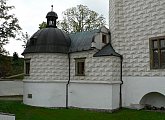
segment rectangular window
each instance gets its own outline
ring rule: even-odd
[[[105,36],[103,33],[102,38],[102,43],[107,44],[106,34]]]
[[[30,75],[30,59],[25,59],[25,75]]]
[[[75,61],[75,75],[80,76],[84,76],[85,74],[85,58],[76,58]]]
[[[27,97],[31,99],[32,98],[32,94],[28,94],[28,96]]]
[[[165,67],[165,35],[164,37],[160,37],[152,38],[150,40],[150,58],[151,68],[154,69],[164,69]]]

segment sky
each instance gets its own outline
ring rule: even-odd
[[[15,9],[12,10],[11,13],[14,13],[16,17],[17,17],[19,21],[19,25],[20,25],[24,33],[26,33],[27,32],[31,37],[38,29],[39,24],[46,20],[46,14],[51,11],[51,5],[55,6],[53,8],[53,9],[58,15],[58,20],[61,20],[62,18],[62,12],[69,8],[74,7],[81,4],[84,5],[88,6],[88,8],[97,12],[98,13],[103,15],[106,19],[107,27],[108,25],[108,13],[109,9],[108,7],[109,3],[107,2],[110,0],[8,0],[7,3],[7,5],[11,5],[15,6]],[[24,56],[21,56],[22,51],[23,53],[24,48],[22,47],[23,43],[22,41],[17,41],[13,39],[11,39],[7,45],[5,47],[6,50],[9,51],[10,55],[12,56],[14,52],[17,52],[20,58]]]

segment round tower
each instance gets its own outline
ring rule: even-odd
[[[69,68],[69,62],[68,55],[70,44],[70,39],[68,34],[57,28],[56,23],[57,18],[58,18],[57,14],[53,11],[53,7],[52,10],[46,15],[47,21],[47,27],[43,29],[38,30],[36,33],[34,33],[28,42],[25,49],[23,53],[25,60],[25,77],[23,83],[24,81],[24,91],[23,102],[26,104],[35,106],[52,107],[65,107],[66,95],[65,91],[66,87],[66,84],[68,80],[69,71],[68,66]]]

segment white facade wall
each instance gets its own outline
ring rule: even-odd
[[[139,104],[142,97],[150,92],[157,92],[161,93],[165,95],[164,90],[165,73],[165,69],[160,69],[154,70],[150,69],[150,63],[149,42],[149,38],[154,37],[161,36],[165,36],[165,8],[164,10],[165,4],[165,0],[110,0],[110,12],[109,10],[110,17],[110,28],[112,36],[112,45],[116,51],[120,53],[124,57],[123,64],[123,74],[124,78],[123,91],[124,95],[123,104],[125,106],[132,104]]]
[[[78,52],[70,54],[70,59],[71,57],[70,64],[70,72],[71,74],[70,78],[70,82],[68,86],[68,106],[71,107],[87,108],[92,109],[109,109],[107,110],[116,109],[119,107],[119,102],[120,82],[121,84],[120,77],[120,58],[112,56],[98,57],[92,57],[98,50],[92,50],[90,51]],[[25,58],[31,58],[30,63],[31,68],[30,69],[30,76],[27,76],[24,81],[24,103],[30,105],[34,106],[51,107],[66,107],[66,101],[67,97],[66,88],[69,78],[69,66],[68,62],[69,62],[68,56],[66,56],[59,54],[30,54],[25,56]],[[85,58],[85,76],[75,76],[75,58]],[[31,98],[28,97],[30,94]]]
[[[111,0],[110,1],[110,19],[114,19],[110,21],[110,29],[113,37],[112,38],[112,44],[115,50],[121,54],[122,54],[124,58],[123,65],[123,75],[126,76],[141,76],[147,77],[158,76],[162,77],[165,76],[165,69],[157,70],[151,70],[150,67],[150,63],[149,42],[149,38],[159,36],[164,36],[165,34],[165,15],[164,17],[165,11],[164,7],[165,5],[165,1],[163,0]],[[115,8],[112,4],[111,6],[111,3],[115,3]]]
[[[69,106],[74,107],[82,108],[97,109],[109,110],[118,109],[119,107],[119,102],[120,82],[107,82],[109,81],[103,82],[98,81],[100,82],[88,81],[90,82],[84,81],[71,81],[70,85],[69,86]]]
[[[119,37],[118,35],[119,31],[123,31],[123,20],[122,22],[123,18],[122,20],[123,15],[123,11],[122,2],[124,1],[120,0],[109,0],[109,14],[110,12],[109,19],[109,27],[111,34],[111,43],[114,47],[118,46],[118,47],[122,46],[118,43],[120,42],[122,42],[121,33]],[[114,41],[116,41],[116,37],[117,38],[119,42],[117,43]]]
[[[65,107],[66,105],[66,87],[67,81],[61,81],[63,80],[57,81],[41,81],[37,80],[39,81],[24,81],[24,93],[23,102],[28,105],[36,106],[47,107]],[[32,98],[28,98],[28,94],[31,94],[32,96]]]
[[[91,50],[91,51],[80,52],[72,53],[71,56],[71,80],[75,81],[76,80],[96,81],[120,81],[120,59],[119,57],[111,56],[93,57],[93,56],[96,52],[95,50]],[[85,76],[76,76],[75,73],[75,58],[86,58],[85,61]]]
[[[122,95],[123,99],[123,106],[129,106],[133,104],[139,104],[142,99],[142,97],[149,93],[155,93],[153,92],[162,93],[160,94],[165,95],[165,88],[164,90],[165,82],[165,78],[163,77],[124,77],[123,79],[124,83],[122,87],[123,92],[122,90],[123,97]],[[158,106],[161,101],[158,97],[156,101],[151,101],[154,102],[152,103],[156,105],[158,104],[155,103],[159,101]],[[165,107],[165,103],[163,104],[161,105]]]
[[[15,116],[10,114],[0,113],[0,120],[15,120]]]
[[[67,82],[69,79],[69,61],[68,56],[67,54],[53,53],[38,53],[36,54],[27,54],[25,55],[25,59],[29,59],[30,57],[30,76],[26,76],[24,80],[24,95],[23,100],[25,104],[36,106],[51,107],[65,107],[66,105],[66,86]],[[28,94],[32,94],[32,98],[28,98]]]
[[[94,51],[89,51],[73,53],[71,55],[71,80],[69,86],[69,106],[82,108],[99,109],[108,109],[110,110],[119,108],[119,102],[120,82],[121,84],[120,77],[120,58],[118,57],[111,56],[93,57],[94,53],[96,53],[95,49]],[[76,76],[75,73],[75,58],[86,58],[85,61],[85,76]]]
[[[21,81],[0,81],[0,96],[10,96],[19,95],[23,95],[23,82]]]
[[[68,56],[67,54],[53,53],[35,53],[30,54],[26,54],[25,57],[24,55],[25,59],[31,59],[30,62],[30,76],[26,76],[25,79],[26,80],[43,80],[47,81],[52,80],[68,80],[69,70],[68,65],[69,67],[69,63]]]

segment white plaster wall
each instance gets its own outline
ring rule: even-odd
[[[30,76],[26,76],[24,80],[24,91],[23,102],[26,104],[35,106],[52,107],[65,107],[66,105],[66,86],[67,82],[69,79],[69,61],[68,56],[67,54],[53,53],[39,53],[33,54],[27,54],[25,55],[25,59],[27,58],[29,59],[30,57]],[[32,99],[27,97],[29,95],[27,94],[32,94]]]
[[[69,64],[68,60],[68,56],[67,54],[53,53],[33,53],[31,54],[26,54],[25,57],[24,55],[25,59],[30,58],[30,76],[26,76],[25,79],[26,80],[43,80],[47,81],[52,80],[68,80],[69,71],[68,64]]]
[[[90,81],[91,82],[85,81],[72,81],[69,86],[69,106],[81,108],[99,109],[109,109],[107,110],[117,109],[119,106],[119,101],[118,103],[119,97],[119,83],[114,84],[109,82],[105,82],[105,83]]]
[[[120,91],[118,87],[111,85],[116,83],[119,87],[120,81],[120,58],[112,56],[102,57],[92,57],[98,50],[92,50],[88,51],[73,53],[71,55],[71,83],[69,87],[69,106],[85,108],[108,109],[114,109],[118,108],[118,105],[114,99],[118,99],[119,95],[117,92]],[[31,58],[30,62],[31,66],[30,71],[30,76],[27,76],[24,80],[24,92],[23,103],[34,106],[51,107],[66,107],[66,85],[69,78],[68,67],[68,56],[60,54],[29,54],[24,57],[27,58]],[[82,58],[86,57],[85,62],[85,76],[75,76],[75,58]],[[79,84],[78,80],[79,81],[88,81],[84,84]],[[32,98],[28,98],[28,94],[32,94]],[[97,84],[92,82],[90,81],[97,82]],[[76,80],[78,82],[72,82]],[[89,97],[89,100],[85,99]],[[82,97],[77,97],[80,95]],[[96,101],[92,101],[96,99]]]
[[[49,107],[66,107],[66,87],[67,81],[53,81],[55,80],[44,82],[46,81],[41,81],[37,80],[39,81],[24,81],[24,91],[23,102],[28,105],[36,106]],[[28,94],[32,94],[32,98],[28,98]]]
[[[2,113],[0,113],[0,120],[15,120],[15,116],[13,115]]]
[[[113,84],[112,87],[112,109],[116,109],[120,107],[119,104],[120,106],[120,85],[118,84]]]
[[[117,20],[116,22],[115,19],[116,21],[115,16],[116,18],[115,13],[115,0],[109,0],[109,27],[111,34],[111,39],[115,40],[114,39],[115,35],[114,37],[115,34],[115,29]]]
[[[123,42],[123,33],[124,29],[123,16],[123,0],[109,0],[109,27],[111,34],[111,43],[113,47],[115,47],[116,52],[119,52],[118,48],[117,50],[116,47],[118,47],[119,48],[124,46],[122,46]]]
[[[141,99],[142,99],[143,96],[149,93],[153,92],[157,92],[162,94],[165,95],[165,78],[163,77],[125,77],[123,78],[124,84],[122,86],[123,102],[123,106],[130,106],[132,104],[139,104]]]
[[[0,96],[8,96],[19,95],[23,95],[23,82],[21,81],[0,81]]]
[[[85,108],[100,109],[117,109],[119,106],[119,95],[120,87],[119,89],[120,81],[120,58],[112,56],[98,57],[93,57],[94,53],[98,52],[94,50],[90,50],[92,51],[88,51],[73,53],[71,55],[71,80],[69,86],[69,105],[73,107]],[[85,60],[85,76],[76,76],[75,73],[75,58],[85,58],[83,57],[87,58]]]
[[[90,51],[88,51],[73,53],[71,55],[71,81],[74,80],[79,80],[96,81],[120,81],[120,58],[118,57],[113,56],[97,57],[93,57],[94,53],[96,53],[95,49]],[[85,76],[76,76],[75,73],[75,58],[83,58],[86,57],[85,62]]]
[[[150,68],[149,43],[149,38],[159,36],[164,36],[165,34],[165,8],[164,10],[165,5],[165,1],[163,0],[110,0],[110,27],[112,35],[112,44],[115,50],[121,54],[122,54],[124,58],[123,65],[123,75],[125,76],[148,77],[164,77],[165,75],[165,69],[157,70],[151,70]]]

